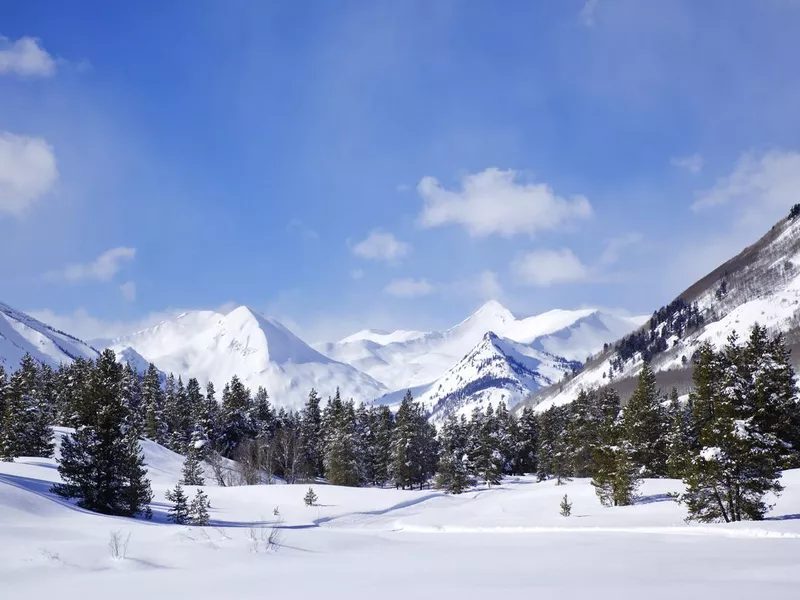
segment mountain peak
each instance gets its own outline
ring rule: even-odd
[[[510,321],[515,319],[514,315],[509,310],[496,300],[492,299],[484,303],[478,310],[474,312],[472,316],[490,316],[499,318]]]

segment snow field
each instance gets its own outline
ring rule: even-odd
[[[182,457],[148,441],[144,447],[154,494],[153,522],[90,514],[48,493],[50,485],[58,479],[55,460],[28,458],[0,464],[0,597],[37,599],[57,596],[61,599],[186,597],[195,599],[244,598],[445,598],[619,598],[797,598],[800,587],[800,470],[787,472],[783,480],[786,490],[766,522],[728,525],[685,525],[685,510],[666,495],[681,488],[676,480],[650,480],[643,483],[641,500],[632,507],[602,508],[588,480],[575,480],[562,486],[528,477],[509,478],[494,489],[479,488],[455,497],[429,490],[357,489],[314,484],[320,506],[305,507],[302,499],[309,485],[282,485],[220,488],[208,481],[212,526],[201,528],[167,524],[164,492],[179,480]],[[113,561],[107,544],[113,530],[130,537],[126,558]],[[558,504],[565,492],[573,504],[572,517],[560,517]],[[267,550],[266,539],[274,526],[279,527],[279,550]]]

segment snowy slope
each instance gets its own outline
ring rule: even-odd
[[[207,311],[189,312],[145,330],[113,340],[110,346],[119,352],[131,348],[148,362],[152,362],[161,370],[185,377],[196,377],[203,385],[212,380],[219,389],[236,374],[251,390],[263,385],[277,405],[300,408],[313,386],[323,395],[332,395],[338,386],[344,397],[368,401],[378,397],[387,391],[380,383],[349,365],[338,362],[317,352],[277,321],[243,306],[224,314]]]
[[[165,492],[179,480],[182,457],[149,442],[143,448],[154,495],[153,522],[92,514],[53,495],[48,489],[60,479],[52,459],[22,458],[0,465],[0,594],[9,598],[79,600],[161,598],[170,594],[195,600],[256,599],[268,594],[288,600],[304,598],[372,599],[401,600],[417,589],[419,597],[482,600],[494,596],[509,600],[543,597],[567,600],[603,600],[699,598],[735,600],[796,599],[800,578],[797,561],[800,547],[800,470],[785,472],[782,482],[786,488],[765,522],[687,526],[685,508],[670,500],[668,494],[681,491],[680,481],[645,480],[640,501],[628,507],[603,508],[588,480],[577,479],[562,486],[530,477],[508,478],[492,489],[478,488],[453,497],[431,490],[418,491],[314,485],[320,506],[306,507],[302,500],[308,485],[217,487],[207,478],[211,526],[203,528],[167,524]],[[108,550],[111,531],[129,540],[125,559],[113,561]],[[274,525],[279,536],[278,550],[266,551],[264,541]],[[559,502],[565,493],[573,504],[571,518],[559,516]],[[412,574],[406,585],[398,584],[399,574]]]
[[[668,349],[655,355],[651,363],[656,372],[673,371],[678,379],[686,385],[690,384],[691,372],[687,365],[700,343],[708,341],[718,346],[726,343],[728,336],[735,331],[741,340],[746,337],[751,327],[757,323],[773,331],[785,331],[791,344],[800,341],[800,220],[784,219],[773,227],[766,235],[683,292],[679,297],[690,303],[696,303],[704,321],[700,328],[680,336],[671,336],[667,341]],[[532,400],[538,410],[572,401],[580,390],[610,384],[608,376],[612,365],[619,357],[618,352],[612,351],[591,362],[583,372],[569,382],[543,392]],[[615,380],[636,376],[641,368],[643,358],[638,354],[622,364],[622,371],[614,371]],[[650,332],[647,323],[642,330]]]
[[[643,322],[641,318],[620,317],[596,309],[566,310],[555,310],[531,317],[519,319],[497,301],[489,301],[460,323],[444,331],[423,333],[403,331],[375,336],[361,331],[338,342],[316,346],[320,351],[336,360],[347,363],[368,374],[392,390],[428,385],[437,380],[475,348],[489,331],[510,340],[529,345],[534,348],[572,360],[583,360],[603,347],[604,343],[612,341],[634,329]]]
[[[486,408],[490,404],[495,406],[501,401],[511,408],[538,388],[552,384],[580,365],[530,346],[499,337],[490,331],[466,356],[429,387],[419,398],[431,413],[431,419],[435,422],[442,422],[449,414],[468,415],[476,407]]]
[[[5,304],[0,301],[0,362],[6,370],[15,370],[26,353],[30,353],[33,358],[39,362],[55,367],[63,363],[67,364],[78,358],[94,359],[99,355],[96,350],[84,342],[66,333],[57,330]]]

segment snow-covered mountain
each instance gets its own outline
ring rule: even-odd
[[[26,353],[30,353],[33,358],[41,363],[56,367],[60,364],[67,364],[78,358],[95,359],[98,355],[98,351],[86,343],[68,334],[53,328],[20,311],[0,302],[0,362],[7,371],[15,370]]]
[[[612,344],[610,349],[588,363],[582,372],[569,381],[545,390],[530,400],[540,411],[551,406],[571,402],[580,390],[611,384],[626,393],[632,386],[632,380],[638,373],[645,358],[649,360],[663,386],[676,386],[686,391],[691,383],[691,357],[701,342],[709,341],[716,345],[723,345],[731,333],[736,331],[741,339],[746,337],[751,327],[757,323],[773,331],[786,332],[789,343],[795,345],[800,341],[800,218],[786,218],[777,223],[765,236],[691,286],[668,305],[656,311],[643,327]]]
[[[475,407],[485,408],[490,404],[496,405],[501,401],[512,407],[539,388],[550,385],[580,365],[531,346],[500,337],[489,331],[470,352],[424,392],[418,399],[429,409],[433,422],[440,422],[450,414],[468,414]]]
[[[301,407],[312,386],[324,395],[333,394],[338,386],[344,398],[369,401],[381,396],[388,390],[368,375],[347,364],[335,361],[313,349],[276,320],[261,315],[247,307],[241,306],[226,314],[209,311],[191,311],[144,330],[114,340],[108,345],[120,354],[132,350],[149,362],[153,362],[160,370],[185,377],[195,377],[203,384],[212,380],[219,388],[236,375],[253,390],[264,385],[276,404],[297,408]]]
[[[634,317],[622,317],[595,309],[567,310],[554,310],[535,316],[519,319],[497,301],[489,301],[460,323],[442,332],[417,332],[401,331],[376,335],[372,332],[360,332],[337,342],[318,345],[317,349],[333,359],[350,364],[394,390],[424,386],[429,387],[476,348],[489,331],[499,336],[572,361],[583,361],[588,356],[602,349],[603,344],[614,340],[638,327],[645,319]]]

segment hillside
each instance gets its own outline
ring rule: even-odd
[[[15,370],[27,352],[38,362],[55,367],[63,363],[67,364],[78,358],[93,359],[98,356],[97,350],[88,344],[66,333],[51,327],[18,310],[0,302],[0,364],[7,370]]]
[[[680,391],[687,391],[691,384],[691,360],[696,349],[704,340],[721,346],[734,331],[742,338],[755,323],[765,326],[772,332],[784,332],[790,344],[797,343],[800,333],[800,220],[785,217],[758,241],[718,267],[678,295],[671,303],[657,310],[641,328],[609,345],[606,351],[589,361],[577,376],[540,391],[522,404],[536,405],[540,409],[573,401],[580,389],[613,385],[623,393],[632,388],[632,380],[640,370],[643,360],[650,361],[662,388],[678,387]]]

